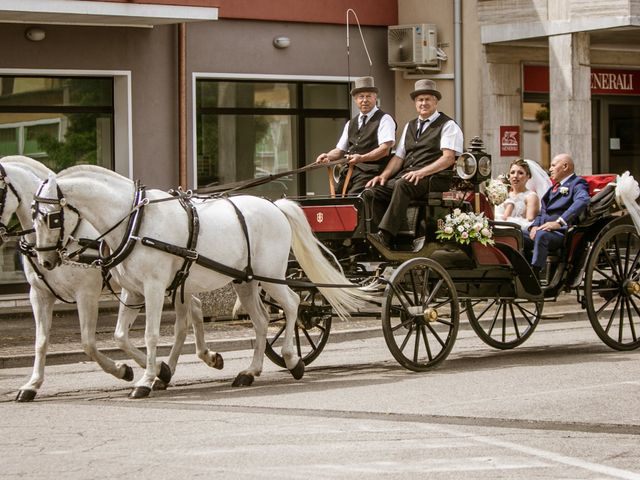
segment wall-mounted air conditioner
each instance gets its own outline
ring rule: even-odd
[[[446,59],[446,55],[438,48],[437,39],[437,32],[435,24],[415,24],[411,25],[397,25],[388,27],[388,65],[391,67],[403,67],[407,68],[424,67],[439,67],[439,62]]]

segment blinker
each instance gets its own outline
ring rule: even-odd
[[[47,227],[52,230],[54,229],[58,229],[62,228],[62,210],[59,211],[47,213],[46,216]]]

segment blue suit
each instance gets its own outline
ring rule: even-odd
[[[542,198],[540,212],[533,222],[531,228],[542,225],[547,222],[554,221],[561,217],[569,226],[575,223],[580,215],[587,207],[590,201],[589,189],[586,180],[573,174],[554,192],[551,187]],[[553,231],[537,230],[534,241],[525,235],[525,246],[533,247],[532,266],[540,268],[544,268],[549,250],[554,250],[562,247],[568,226],[564,226],[560,229]]]

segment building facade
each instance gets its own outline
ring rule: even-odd
[[[335,145],[339,132],[352,112],[348,83],[358,76],[373,75],[381,92],[381,108],[394,112],[394,88],[394,77],[385,64],[387,25],[397,23],[397,0],[300,2],[296,0],[107,0],[31,0],[27,2],[0,2],[0,40],[4,49],[0,64],[0,155],[24,154],[37,159],[57,170],[79,163],[99,164],[154,188],[194,187],[258,177],[297,168]],[[328,188],[326,171],[303,178],[284,178],[255,192],[271,196],[326,193]],[[0,295],[25,289],[24,280],[12,244],[4,245],[0,273]],[[356,16],[360,23],[371,65],[360,38]],[[347,53],[347,18],[349,22],[350,45]]]
[[[494,160],[494,175],[505,172],[514,157],[532,158],[546,167],[555,153],[571,152],[580,174],[630,171],[640,178],[638,127],[640,120],[640,68],[639,0],[328,0],[318,1],[282,0],[31,0],[27,2],[0,2],[0,39],[4,49],[0,62],[0,155],[26,154],[57,170],[76,163],[96,163],[157,188],[193,188],[263,176],[302,166],[335,145],[338,134],[355,109],[348,94],[350,79],[372,74],[380,91],[380,107],[395,116],[399,129],[417,113],[409,95],[417,79],[434,78],[443,96],[438,108],[460,123],[467,141],[481,135]],[[399,25],[433,33],[430,64],[396,65],[390,57],[411,49],[391,36],[389,27]],[[255,191],[270,196],[327,193],[326,171],[295,178],[282,178]],[[4,246],[0,267],[0,294],[25,289],[18,262],[10,245]]]

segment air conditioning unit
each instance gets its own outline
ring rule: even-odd
[[[412,25],[397,25],[388,27],[388,65],[391,67],[418,67],[423,66],[432,67],[439,66],[439,62],[442,58],[439,56],[437,40],[437,32],[435,24],[414,24]]]

